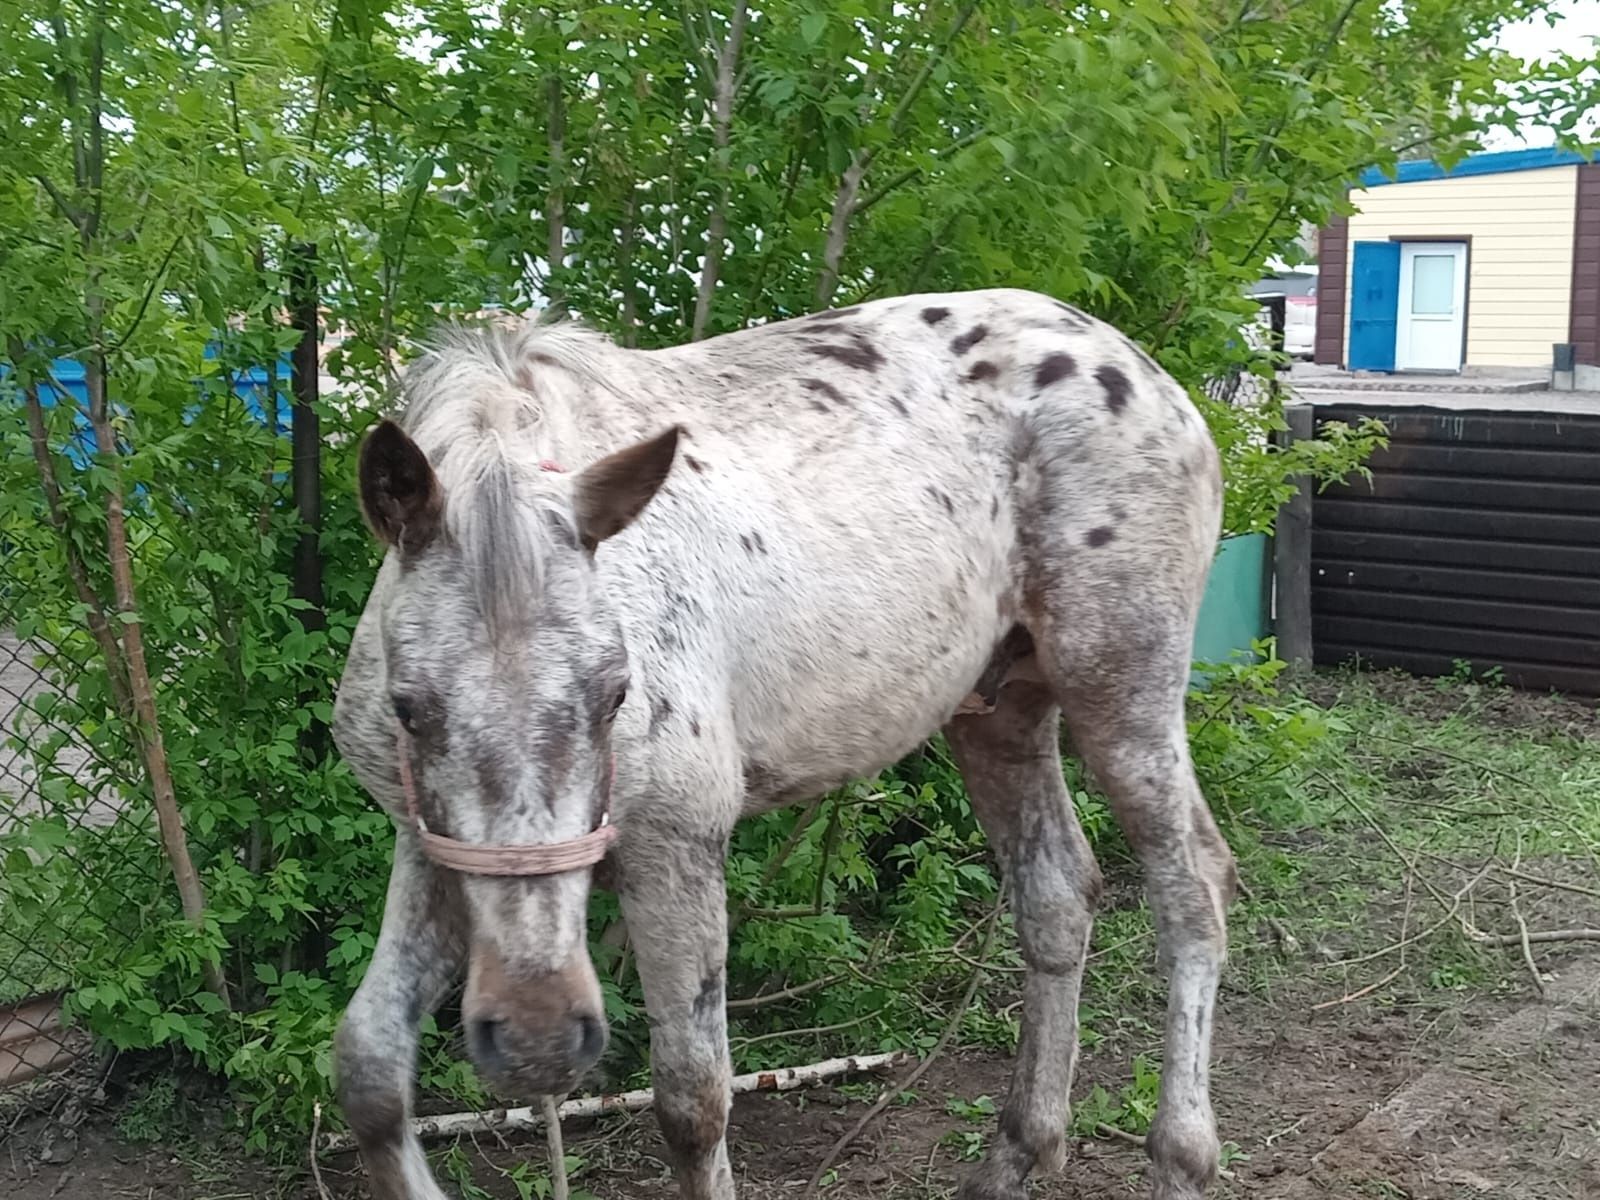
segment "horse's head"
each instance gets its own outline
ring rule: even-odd
[[[676,428],[569,475],[527,468],[508,457],[492,437],[480,448],[455,446],[447,488],[422,450],[398,425],[379,424],[363,444],[359,467],[360,500],[369,524],[397,560],[380,614],[389,703],[406,736],[396,740],[411,769],[412,793],[429,832],[471,846],[546,845],[574,840],[596,829],[609,802],[612,724],[625,698],[629,674],[621,621],[594,568],[595,548],[634,520],[663,482],[675,457]],[[587,867],[554,874],[505,877],[463,873],[460,877],[470,938],[464,1017],[470,1056],[487,1077],[506,1090],[555,1094],[570,1089],[605,1049],[606,1029],[598,982],[586,950],[585,921],[591,870]]]

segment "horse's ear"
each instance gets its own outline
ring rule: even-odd
[[[386,544],[410,551],[419,550],[437,531],[443,508],[443,492],[425,454],[394,422],[383,419],[368,433],[361,448],[358,466],[359,494],[363,514],[376,536]]]
[[[674,460],[681,428],[673,426],[660,435],[617,452],[585,468],[575,479],[575,511],[580,539],[591,551],[600,542],[620,532],[638,516],[667,478]]]

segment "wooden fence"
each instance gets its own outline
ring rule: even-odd
[[[1520,687],[1600,697],[1600,416],[1512,412],[1460,412],[1435,408],[1316,407],[1317,423],[1377,417],[1389,427],[1391,445],[1371,460],[1372,479],[1328,490],[1312,501],[1310,587],[1313,654],[1317,663],[1361,662],[1426,675],[1450,674],[1469,664],[1474,674],[1489,673]]]

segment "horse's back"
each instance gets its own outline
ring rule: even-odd
[[[1217,536],[1215,450],[1187,394],[1145,355],[1112,328],[1042,295],[1002,290],[898,298],[771,325],[654,355],[687,429],[680,472],[636,533],[639,555],[691,563],[681,589],[705,601],[694,620],[711,627],[703,640],[726,686],[745,754],[775,799],[814,791],[903,753],[948,719],[972,689],[1008,633],[1067,603],[1102,605],[1113,594],[1138,609],[1152,592],[1170,591],[1170,622],[1180,627]],[[649,631],[682,605],[662,605],[638,622]]]

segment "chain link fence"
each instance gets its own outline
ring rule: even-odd
[[[178,900],[121,671],[115,685],[103,649],[85,619],[87,604],[68,610],[61,601],[68,588],[102,606],[113,589],[104,577],[106,552],[93,509],[103,514],[104,498],[89,480],[94,442],[80,421],[78,434],[52,447],[60,473],[55,501],[47,504],[29,455],[9,459],[29,486],[7,490],[0,512],[0,1091],[17,1088],[86,1054],[94,1041],[73,1017],[73,1006],[110,977],[139,1005],[138,942],[162,937]],[[166,730],[226,727],[211,695],[171,686],[185,664],[169,651],[155,654],[152,684]],[[151,504],[136,486],[123,505],[128,553],[143,571],[181,571],[185,551],[173,543]],[[263,370],[230,371],[227,386],[280,434],[287,430],[287,403],[263,405],[273,382]],[[68,400],[82,410],[81,377],[71,360],[58,360],[40,395],[47,406]],[[236,848],[187,830],[187,840],[196,857],[232,856]],[[0,373],[0,404],[21,415],[21,392]],[[64,548],[74,535],[103,543],[79,547],[76,580]],[[75,508],[85,525],[65,537],[58,522]],[[287,481],[278,479],[270,503],[281,504]],[[218,646],[193,645],[189,655],[218,654]],[[28,438],[13,422],[5,430]],[[276,379],[287,383],[287,364]]]
[[[1213,401],[1235,407],[1254,407],[1276,398],[1286,389],[1286,383],[1279,377],[1288,373],[1288,361],[1284,354],[1286,319],[1286,300],[1282,295],[1262,298],[1256,320],[1245,323],[1241,330],[1248,361],[1235,364],[1226,371],[1207,380],[1204,386],[1206,393]]]
[[[20,609],[20,568],[48,553],[42,529],[38,546],[9,531],[0,564],[0,1089],[21,1084],[84,1053],[91,1039],[63,1019],[63,999],[70,988],[82,983],[75,969],[91,949],[103,949],[107,937],[130,945],[138,929],[138,916],[107,888],[105,866],[114,859],[124,880],[131,869],[154,880],[165,870],[147,803],[143,802],[137,767],[111,733],[82,721],[74,682],[83,673],[84,658],[76,648],[53,645],[30,628],[29,613]]]

